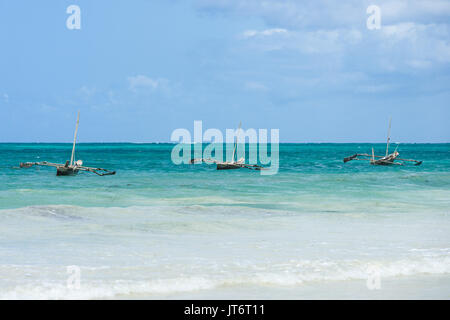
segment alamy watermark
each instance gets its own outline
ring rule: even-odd
[[[68,289],[74,289],[79,290],[81,286],[80,287],[81,279],[81,271],[80,267],[75,265],[71,265],[66,267],[66,271],[69,276],[68,276],[66,284]]]
[[[240,129],[226,129],[225,140],[221,130],[214,128],[210,128],[203,132],[203,125],[202,121],[194,121],[194,131],[192,136],[188,129],[182,128],[178,128],[171,133],[171,142],[178,142],[172,150],[171,157],[172,162],[177,165],[184,164],[191,164],[193,159],[207,159],[214,163],[245,163],[249,165],[261,165],[265,169],[260,171],[261,175],[272,175],[277,173],[279,168],[279,129],[270,129],[270,143],[268,143],[268,129],[255,129],[251,128],[246,130]],[[246,144],[248,147],[248,161],[245,161],[246,157]],[[206,141],[207,145],[204,149],[203,146]],[[268,150],[270,145],[270,157]]]
[[[367,279],[366,284],[368,289],[371,290],[377,290],[381,289],[381,272],[380,268],[376,265],[369,265],[366,271],[368,276]]]
[[[66,12],[66,13],[71,15],[66,19],[66,26],[69,30],[73,30],[77,29],[77,30],[81,29],[81,10],[79,6],[77,5],[71,5],[67,7]]]
[[[66,27],[70,30],[77,30],[81,29],[81,10],[79,6],[72,4],[67,7],[66,13],[71,15],[66,19]],[[377,30],[381,29],[381,10],[379,6],[372,4],[367,7],[366,13],[370,15],[367,19],[366,25],[369,30]]]
[[[367,7],[366,12],[366,13],[371,15],[367,18],[366,25],[369,30],[377,30],[381,29],[381,10],[379,6],[375,5],[371,5]]]

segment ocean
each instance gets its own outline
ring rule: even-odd
[[[281,144],[279,150],[279,173],[274,175],[261,175],[259,171],[245,169],[218,171],[211,165],[175,165],[171,161],[172,144],[78,144],[76,156],[87,166],[117,170],[117,175],[103,177],[81,172],[77,176],[57,177],[55,168],[18,168],[19,162],[34,161],[64,162],[70,158],[71,144],[0,144],[0,299],[336,299],[450,299],[450,144],[400,144],[400,157],[424,161],[421,166],[373,166],[361,161],[343,163],[342,159],[357,152],[369,153],[373,145],[378,154],[386,152],[384,144]]]

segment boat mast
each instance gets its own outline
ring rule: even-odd
[[[390,117],[389,122],[388,132],[387,141],[386,152],[386,156],[388,156],[388,152],[390,140],[390,135],[391,125],[391,121],[392,117]]]
[[[73,147],[71,156],[70,165],[71,166],[73,165],[75,149],[77,134],[79,122],[80,111],[78,111],[78,114],[77,119],[75,132],[74,136]]]
[[[235,152],[236,152],[237,144],[238,136],[236,136],[236,138],[233,152],[232,161],[233,162],[234,162]],[[238,134],[239,134],[241,127],[241,121],[239,124],[238,131],[237,129]]]

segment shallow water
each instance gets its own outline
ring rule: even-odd
[[[410,144],[398,146],[401,157],[424,160],[422,166],[384,167],[354,161],[344,164],[341,159],[356,152],[370,152],[371,144],[281,144],[280,149],[280,169],[277,175],[263,176],[256,171],[244,170],[218,171],[207,165],[173,165],[170,159],[171,144],[80,144],[77,148],[77,159],[83,159],[86,165],[118,170],[116,176],[99,177],[85,172],[73,177],[56,177],[54,168],[17,169],[18,163],[26,161],[43,161],[63,162],[70,156],[71,144],[0,144],[0,298],[36,298],[53,299],[76,298],[183,298],[232,297],[239,292],[246,294],[241,298],[313,298],[330,297],[329,289],[334,287],[338,298],[378,297],[373,293],[391,289],[389,297],[450,298],[450,144]],[[76,265],[81,269],[80,289],[67,288],[67,266]],[[380,277],[381,290],[369,290],[365,283],[373,276]],[[384,153],[384,145],[375,145],[376,152]],[[430,288],[429,283],[441,283]]]

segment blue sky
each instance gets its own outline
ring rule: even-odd
[[[389,116],[392,116],[392,142],[450,142],[450,1],[439,0],[305,1],[281,0],[207,0],[61,1],[0,1],[0,142],[71,142],[77,110],[81,110],[79,142],[146,142],[169,141],[172,131],[177,128],[193,129],[193,120],[203,120],[203,128],[234,128],[241,120],[244,128],[278,128],[281,142],[384,142]],[[368,30],[366,9],[371,3],[381,7],[381,30]],[[68,30],[66,7],[76,3],[81,9],[81,30]]]

